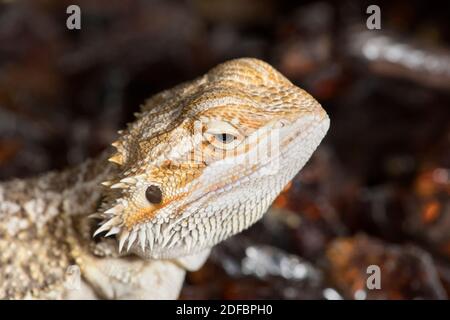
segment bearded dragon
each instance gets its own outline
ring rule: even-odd
[[[134,298],[176,298],[184,280],[185,271],[199,268],[207,257],[211,246],[249,227],[261,218],[275,198],[307,161],[329,129],[329,118],[318,102],[307,93],[293,84],[268,64],[254,58],[242,58],[220,64],[201,77],[155,95],[143,105],[135,120],[122,131],[110,150],[73,168],[29,179],[8,181],[0,184],[0,298],[64,299],[91,298],[123,299]],[[67,285],[68,277],[79,271],[81,281],[75,289]]]

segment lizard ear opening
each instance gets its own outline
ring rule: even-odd
[[[149,202],[153,204],[158,204],[162,202],[162,194],[161,190],[158,186],[154,185],[150,185],[152,186],[147,187],[145,194],[146,197]]]

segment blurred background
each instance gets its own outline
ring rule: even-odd
[[[117,130],[133,119],[133,114],[149,95],[200,75],[221,61],[244,56],[257,57],[269,62],[296,84],[309,92],[324,106],[331,118],[331,129],[311,161],[278,198],[264,219],[248,230],[216,246],[205,266],[197,272],[188,274],[181,296],[185,299],[221,298],[226,299],[448,299],[450,293],[450,4],[400,0],[376,2],[381,9],[381,30],[368,30],[366,8],[374,2],[342,1],[210,0],[168,1],[111,0],[97,1],[35,0],[31,1],[0,0],[0,179],[29,176],[79,163],[88,157],[96,155],[116,138]],[[81,7],[81,30],[68,30],[66,9],[72,3]],[[367,290],[368,265],[378,265],[381,269],[381,290]]]

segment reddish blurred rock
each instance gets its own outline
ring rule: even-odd
[[[406,231],[413,237],[425,243],[432,251],[445,257],[450,261],[450,168],[435,167],[422,171],[417,177],[415,183],[415,192],[405,197],[404,201],[409,213],[405,226]]]
[[[349,299],[444,299],[448,297],[439,277],[435,264],[430,254],[425,251],[414,246],[402,246],[387,244],[382,241],[362,235],[349,238],[338,238],[329,245],[326,252],[327,262],[326,273],[330,280],[343,295]],[[367,272],[367,268],[372,265],[380,267],[381,289],[368,289],[366,281],[371,274]]]

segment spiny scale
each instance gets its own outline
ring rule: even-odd
[[[109,160],[111,162],[115,163],[119,165],[122,165],[123,163],[123,156],[119,153],[117,153],[115,154],[107,160]]]
[[[121,228],[119,227],[112,227],[105,235],[105,237],[107,237],[111,235],[114,235],[120,232],[121,230]]]
[[[154,240],[153,234],[150,228],[149,227],[145,228],[148,230],[146,230],[147,242],[148,240],[150,250],[153,250]]]
[[[117,149],[121,148],[122,146],[122,142],[120,140],[116,140],[118,141],[114,141],[113,143],[110,144]]]
[[[123,230],[121,234],[120,233],[119,244],[119,252],[123,251],[122,250],[126,240],[127,240],[130,233],[126,230]]]
[[[120,182],[132,185],[137,183],[137,179],[136,179],[132,177],[126,177],[128,178],[124,178],[120,180]]]
[[[122,228],[122,220],[117,216],[113,217],[105,222],[95,231],[94,236],[95,236],[102,232],[108,231],[104,237],[119,234],[119,252],[121,252],[126,245],[126,251],[128,252],[137,241],[140,246],[142,251],[145,252],[147,248],[151,251],[156,243],[168,248],[175,246],[181,239],[181,235],[175,232],[169,234],[165,237],[156,238],[153,232],[154,230],[158,232],[161,226],[157,224],[150,223],[134,227],[131,231]],[[193,241],[189,241],[191,245]]]
[[[116,183],[110,186],[111,189],[115,189],[119,188],[123,189],[128,188],[128,185],[124,183],[120,182],[118,183]]]
[[[144,226],[141,226],[140,230],[139,231],[139,240],[141,247],[142,251],[145,251],[146,237],[146,231]]]
[[[129,251],[131,247],[137,238],[138,232],[135,230],[131,231],[131,232],[128,238],[127,252],[128,251]]]
[[[126,206],[125,200],[123,203],[119,203],[116,200],[116,204],[109,208],[105,209],[103,213],[97,213],[91,216],[94,218],[103,218],[101,225],[95,232],[93,236],[95,236],[102,232],[107,231],[106,236],[117,234],[121,231],[123,223],[122,219],[120,216]],[[131,178],[124,178],[119,182],[110,180],[102,182],[102,186],[103,185],[112,189],[124,188],[128,188],[137,179]],[[125,241],[126,237],[122,239]]]
[[[103,221],[101,226],[95,231],[93,236],[95,237],[98,234],[102,232],[107,231],[113,228],[114,227],[120,227],[120,226],[122,223],[122,219],[118,216],[117,216],[107,220],[105,220]]]
[[[100,183],[102,184],[102,185],[106,187],[109,187],[115,183],[112,181],[104,181]]]

